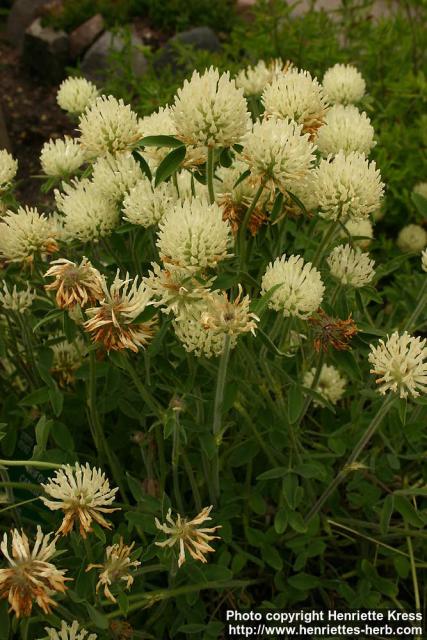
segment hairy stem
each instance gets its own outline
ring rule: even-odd
[[[219,447],[221,438],[222,422],[222,414],[224,394],[227,371],[230,354],[231,337],[227,334],[224,338],[224,343],[218,369],[214,404],[213,427],[213,434],[216,446],[215,458],[212,462],[212,480],[214,495],[217,501],[219,494]]]

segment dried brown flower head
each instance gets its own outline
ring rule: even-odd
[[[133,638],[134,634],[132,626],[128,622],[119,620],[117,621],[112,621],[109,628],[111,633],[114,640],[130,640]]]
[[[131,560],[131,554],[135,543],[128,545],[124,544],[121,537],[119,543],[114,544],[106,548],[106,558],[104,564],[91,564],[87,567],[86,571],[96,568],[102,569],[99,575],[99,579],[96,586],[97,593],[102,586],[106,597],[115,604],[116,600],[110,590],[110,586],[114,583],[120,581],[125,583],[125,588],[129,589],[133,583],[134,579],[130,571],[142,564],[137,560]]]
[[[225,292],[221,294],[214,292],[207,299],[207,308],[201,315],[201,322],[204,329],[216,331],[233,336],[243,333],[250,332],[255,335],[255,330],[259,319],[254,313],[250,312],[250,301],[249,296],[242,297],[242,288],[239,283],[239,293],[235,300],[230,301]]]
[[[244,218],[247,207],[241,203],[235,202],[231,197],[222,199],[223,216],[223,220],[229,222],[234,236],[236,236]],[[255,208],[250,217],[247,227],[252,236],[255,236],[258,232],[261,226],[266,223],[268,217],[260,208]]]
[[[53,282],[44,286],[47,291],[56,291],[56,302],[59,308],[70,309],[78,305],[84,307],[89,304],[93,304],[104,297],[102,286],[102,277],[98,270],[94,268],[88,259],[84,257],[79,265],[64,258],[59,259],[52,262],[51,266],[43,277],[55,277]]]
[[[349,341],[357,334],[357,327],[350,315],[346,320],[337,319],[329,316],[320,308],[316,315],[312,316],[309,321],[314,330],[314,347],[317,352],[322,351],[326,353],[331,345],[333,349],[340,350],[346,350],[350,349]]]
[[[56,538],[51,540],[52,533],[43,534],[40,526],[38,526],[34,545],[31,550],[28,538],[24,532],[16,529],[11,531],[11,554],[8,548],[8,536],[5,532],[0,548],[10,566],[0,570],[0,598],[7,598],[10,605],[10,609],[14,611],[17,617],[30,616],[34,602],[47,614],[51,612],[51,608],[57,605],[51,596],[56,592],[64,593],[66,589],[65,581],[70,579],[64,577],[65,571],[57,569],[50,561],[56,550]]]

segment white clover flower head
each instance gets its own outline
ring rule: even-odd
[[[104,197],[117,203],[119,203],[123,198],[137,183],[143,176],[139,163],[135,159],[130,153],[125,152],[117,155],[108,155],[97,159],[93,166],[92,181],[99,191]]]
[[[318,129],[322,126],[328,107],[322,87],[317,80],[309,72],[293,68],[285,73],[278,74],[271,83],[266,86],[262,96],[266,116],[274,116],[281,119],[291,119],[302,126],[303,132],[315,137]]]
[[[250,117],[242,89],[238,89],[234,79],[230,79],[229,71],[220,75],[219,70],[212,67],[201,75],[195,70],[190,80],[185,80],[183,86],[178,90],[172,110],[172,119],[176,128],[176,136],[186,144],[201,146],[228,147],[239,142],[250,126]]]
[[[296,184],[304,178],[311,168],[315,160],[314,151],[314,146],[309,140],[308,134],[302,134],[302,126],[296,124],[290,120],[281,120],[274,118],[268,118],[254,123],[252,130],[246,134],[242,141],[243,147],[241,158],[251,171],[251,179],[259,183],[264,182],[284,192],[288,189],[292,191]]]
[[[376,143],[374,139],[374,131],[369,118],[365,112],[360,112],[354,105],[346,105],[337,104],[332,106],[325,116],[325,124],[319,129],[316,144],[323,156],[327,156],[330,154],[335,154],[341,151],[345,154],[355,151],[368,155]]]
[[[253,66],[250,65],[239,71],[235,78],[236,86],[242,89],[245,96],[260,96],[268,83],[272,81],[273,74],[271,66],[267,65],[264,60],[260,60]]]
[[[248,295],[243,296],[243,291],[240,283],[238,287],[239,291],[238,296],[233,300],[229,300],[225,291],[221,293],[215,291],[206,297],[205,302],[205,307],[202,311],[201,316],[201,320],[203,327],[207,330],[211,330],[216,331],[223,335],[237,336],[243,333],[251,332],[254,336],[259,318],[255,314],[250,311],[250,299]]]
[[[161,309],[165,314],[173,313],[176,319],[179,319],[187,314],[205,299],[209,292],[209,288],[212,284],[213,278],[207,280],[200,275],[186,269],[169,265],[163,268],[158,263],[152,263],[152,270],[144,280],[156,301],[153,305],[161,307]]]
[[[310,262],[304,263],[303,258],[298,255],[291,255],[288,259],[285,254],[269,264],[262,278],[261,287],[262,294],[269,292],[273,287],[277,287],[269,299],[268,306],[276,311],[282,312],[285,317],[294,316],[305,320],[318,309],[322,301],[325,288],[319,272]]]
[[[421,263],[422,269],[425,272],[427,272],[427,249],[426,249],[422,251]]]
[[[130,150],[135,147],[141,137],[140,126],[137,114],[132,110],[130,106],[125,104],[122,99],[118,100],[111,95],[98,97],[85,111],[79,119],[80,143],[89,156],[94,156],[112,154]]]
[[[332,276],[338,280],[344,285],[349,285],[358,288],[368,285],[374,277],[375,273],[374,267],[375,263],[370,258],[368,253],[363,252],[357,247],[354,249],[348,244],[336,246],[327,258],[327,262]]]
[[[74,620],[71,625],[67,624],[63,619],[59,630],[50,627],[46,627],[45,630],[48,636],[48,640],[97,640],[98,636],[96,634],[90,633],[85,629],[81,628],[78,621]]]
[[[40,161],[42,169],[45,175],[53,177],[67,177],[76,173],[76,172],[86,160],[85,152],[77,139],[65,135],[64,139],[50,140],[43,145],[40,157]]]
[[[314,169],[313,188],[315,196],[318,200],[320,209],[319,214],[324,218],[330,220],[342,220],[366,218],[370,214],[379,209],[384,190],[384,185],[381,180],[381,176],[374,161],[369,162],[364,155],[357,152],[352,152],[346,155],[341,151],[333,157],[329,156],[321,160],[319,166]]]
[[[92,531],[91,526],[93,521],[105,528],[110,529],[112,525],[105,518],[103,514],[108,514],[118,509],[111,508],[118,488],[111,489],[109,481],[101,469],[92,468],[89,464],[83,465],[76,462],[74,466],[66,465],[55,471],[55,475],[49,479],[47,483],[41,485],[48,497],[43,496],[39,497],[45,505],[52,510],[63,510],[64,518],[57,534],[66,535],[72,530],[75,523],[79,525],[80,536],[87,538],[87,533]]]
[[[201,357],[210,358],[220,356],[224,348],[224,334],[215,330],[203,327],[200,304],[196,304],[186,313],[180,315],[179,319],[173,321],[173,327],[177,337],[187,352],[192,353],[197,357]],[[237,341],[237,335],[230,336],[230,348],[233,349]]]
[[[420,195],[426,199],[427,199],[427,182],[420,182],[415,185],[413,190],[416,194]]]
[[[209,204],[204,200],[193,198],[192,200],[176,204],[162,219],[159,224],[158,238],[156,243],[163,261],[177,266],[198,270],[208,267],[215,267],[218,262],[230,256],[229,250],[232,242],[232,236],[229,224],[223,221],[223,211],[216,203]]]
[[[4,281],[2,289],[0,287],[0,305],[4,307],[5,309],[14,311],[18,313],[22,313],[29,309],[37,296],[36,291],[31,289],[29,283],[26,289],[18,290],[16,284],[15,284],[10,292],[6,282]]]
[[[415,224],[409,224],[402,228],[399,233],[396,242],[399,249],[404,252],[413,252],[420,253],[427,245],[427,231],[419,225]]]
[[[383,395],[389,391],[398,394],[400,398],[415,397],[427,391],[427,340],[412,336],[406,331],[400,335],[397,331],[385,340],[380,339],[376,347],[372,345],[368,359],[373,367],[370,372],[379,377],[376,381],[379,392]]]
[[[323,87],[327,98],[331,103],[348,104],[352,104],[361,100],[365,93],[366,89],[365,81],[359,71],[353,66],[338,63],[328,69],[325,73],[323,79]]]
[[[26,207],[19,207],[18,211],[14,212],[10,210],[0,219],[0,257],[11,262],[32,262],[35,254],[39,253],[43,255],[54,252],[58,250],[58,246],[56,242],[56,231],[51,219],[42,214],[40,214],[36,208]]]
[[[368,217],[363,219],[349,219],[344,225],[346,230],[341,230],[340,236],[347,239],[349,234],[351,236],[353,245],[364,249],[368,248],[374,236],[373,227],[372,223]]]
[[[57,94],[57,102],[60,107],[71,115],[76,116],[80,116],[85,110],[89,106],[96,100],[99,95],[99,91],[95,85],[84,78],[74,77],[69,77],[60,84]]]
[[[341,399],[344,393],[347,381],[334,366],[323,364],[318,381],[314,388],[314,390],[322,396],[325,400],[334,405]],[[313,368],[306,372],[304,376],[303,383],[306,388],[311,388],[313,383],[316,370],[316,368]],[[318,406],[321,404],[316,400],[313,401],[314,406]]]
[[[146,176],[142,176],[124,197],[122,207],[123,215],[124,219],[133,224],[140,225],[147,228],[157,224],[164,216],[168,210],[172,207],[175,202],[175,190],[173,186],[170,182],[162,182],[155,188],[154,182],[150,181]]]
[[[309,213],[316,211],[319,205],[318,200],[315,194],[313,186],[314,182],[314,172],[311,168],[301,180],[294,183],[289,191],[299,199]],[[303,212],[300,206],[296,204],[294,200],[286,193],[286,204],[295,215],[301,215]]]
[[[99,575],[99,579],[96,586],[96,592],[98,593],[100,588],[104,587],[104,594],[111,602],[116,603],[116,599],[109,588],[113,583],[124,582],[124,589],[130,589],[134,581],[134,578],[131,572],[142,563],[137,560],[131,560],[131,555],[135,542],[130,545],[125,545],[121,537],[119,543],[117,543],[106,547],[106,558],[104,564],[91,564],[87,567],[86,571],[96,568],[102,569]]]
[[[114,202],[101,194],[97,185],[86,178],[79,181],[73,180],[70,184],[62,183],[63,192],[55,191],[56,206],[63,215],[64,234],[67,240],[79,240],[83,242],[97,241],[102,237],[109,235],[119,223],[119,211]]]
[[[18,168],[18,163],[8,151],[4,149],[0,149],[0,193],[4,192],[9,188],[12,182],[16,175]]]
[[[9,544],[8,535],[5,531],[0,547],[2,553],[10,566],[0,569],[0,599],[7,599],[17,618],[30,616],[34,601],[40,607],[45,615],[51,613],[52,607],[57,606],[52,596],[57,592],[63,594],[66,590],[65,582],[69,579],[64,577],[65,571],[57,569],[51,560],[55,555],[57,538],[52,539],[52,533],[44,534],[38,524],[34,543],[31,549],[27,535],[21,530],[14,529],[10,531],[11,548],[9,552]]]

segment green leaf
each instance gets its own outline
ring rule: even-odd
[[[296,532],[300,533],[304,533],[307,531],[307,527],[301,514],[293,511],[290,511],[288,515],[289,524]]]
[[[282,558],[276,548],[270,545],[264,544],[261,548],[261,555],[264,561],[273,568],[278,571],[281,571],[283,568],[283,562]]]
[[[46,416],[44,414],[39,420],[35,428],[36,442],[36,446],[34,449],[33,458],[40,456],[45,452],[49,436],[50,430],[53,424],[52,420],[46,420]]]
[[[64,398],[62,393],[59,389],[56,384],[49,389],[49,399],[55,416],[58,417],[62,413],[63,405]]]
[[[302,463],[297,466],[294,470],[295,472],[305,478],[315,478],[319,480],[325,480],[327,475],[325,468],[321,463],[313,462]]]
[[[90,619],[93,624],[97,627],[101,629],[108,629],[109,623],[107,616],[88,603],[85,603],[86,608]]]
[[[290,197],[297,205],[302,211],[305,215],[308,215],[306,208],[302,202],[296,195],[289,191],[287,191],[287,192]]]
[[[166,135],[157,135],[153,136],[147,136],[141,139],[138,143],[138,147],[155,147],[159,148],[163,147],[174,148],[178,148],[183,146],[183,142],[172,136]]]
[[[56,444],[62,449],[66,451],[73,451],[75,446],[73,437],[68,427],[63,422],[56,421],[52,429],[51,434],[52,438]]]
[[[394,505],[395,509],[401,514],[405,521],[407,523],[417,528],[423,528],[425,524],[412,505],[405,497],[398,495],[394,495]]]
[[[381,512],[380,521],[380,529],[382,534],[386,534],[388,530],[391,517],[394,510],[394,496],[389,494],[385,498]]]
[[[274,222],[280,215],[282,213],[283,205],[283,193],[279,192],[275,199],[270,215],[270,223]]]
[[[288,418],[291,425],[296,422],[301,414],[304,403],[304,396],[301,388],[298,384],[294,384],[290,386],[288,393]]]
[[[158,168],[156,173],[155,182],[155,186],[157,186],[168,178],[176,171],[177,171],[184,159],[186,154],[186,150],[185,146],[180,146],[172,151],[163,159]]]
[[[152,179],[152,175],[151,170],[145,158],[139,153],[135,151],[132,154],[135,160],[139,163],[141,170],[146,177],[151,181]]]
[[[117,597],[117,599],[119,606],[120,610],[124,616],[126,616],[128,612],[129,608],[129,600],[127,596],[124,592],[120,592]]]
[[[283,534],[287,527],[288,523],[288,516],[287,511],[283,508],[276,513],[276,514],[274,522],[274,528],[277,534],[279,535]]]
[[[49,401],[49,387],[42,387],[32,392],[27,395],[21,400],[20,400],[19,404],[25,406],[36,406],[40,404],[43,404]]]
[[[304,591],[313,589],[318,587],[321,583],[320,578],[304,573],[299,573],[299,574],[292,576],[288,579],[288,583],[295,589]]]
[[[276,479],[284,476],[289,473],[289,469],[286,467],[276,467],[264,472],[257,476],[257,480],[262,481],[260,480],[265,480]]]
[[[283,287],[282,283],[278,283],[272,287],[260,298],[251,302],[250,308],[251,312],[255,313],[257,316],[261,317],[263,312],[266,308],[270,300],[279,287]]]
[[[225,148],[220,152],[219,162],[222,167],[229,168],[232,164],[233,162],[233,158],[231,152],[229,148]]]
[[[51,311],[35,324],[33,328],[33,332],[36,332],[36,330],[45,324],[51,321],[53,321],[57,319],[63,315],[65,313],[61,310],[56,309],[52,311]]]
[[[241,174],[234,184],[233,188],[235,188],[249,176],[251,172],[250,171],[249,169],[248,169]]]
[[[178,632],[190,634],[200,633],[205,631],[206,627],[206,623],[190,623],[192,624],[187,624],[183,625],[178,628]]]
[[[149,322],[147,321],[151,320],[157,313],[158,315],[158,309],[152,305],[148,305],[132,322],[132,324]]]

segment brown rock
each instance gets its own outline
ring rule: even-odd
[[[69,35],[70,55],[72,58],[76,58],[85,52],[101,34],[104,30],[105,26],[103,18],[101,14],[96,14],[78,27]]]
[[[51,0],[15,0],[8,16],[7,27],[7,37],[10,43],[18,48],[22,47],[25,31],[34,20],[40,13],[43,7],[48,4]]]

